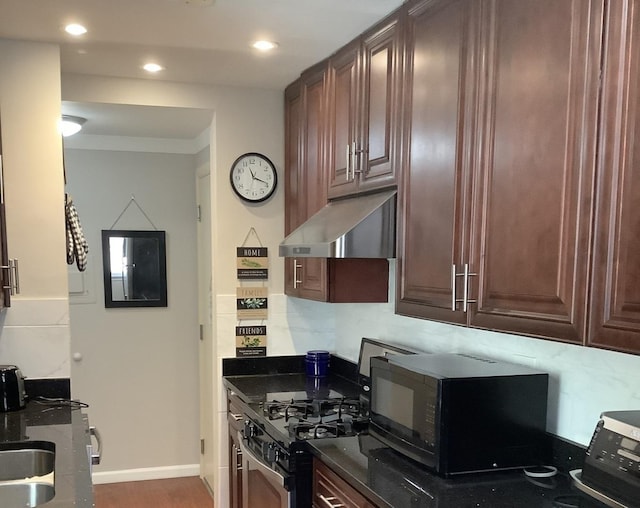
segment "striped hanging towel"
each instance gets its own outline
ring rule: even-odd
[[[71,265],[76,261],[78,269],[83,272],[86,269],[88,248],[78,216],[77,211],[70,196],[65,194],[66,235],[67,255],[67,263]]]

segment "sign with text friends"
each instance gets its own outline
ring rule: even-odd
[[[255,357],[266,356],[267,332],[267,327],[263,325],[258,326],[236,326],[236,357]]]

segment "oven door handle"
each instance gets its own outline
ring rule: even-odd
[[[239,446],[245,460],[250,460],[254,466],[254,469],[258,470],[273,483],[286,489],[286,482],[285,477],[267,465],[259,458],[244,444],[244,440],[241,433],[238,431],[238,440]]]

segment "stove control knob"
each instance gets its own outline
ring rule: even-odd
[[[267,448],[266,453],[266,458],[268,462],[273,462],[277,461],[278,456],[279,452],[275,446],[271,443],[270,443]]]
[[[257,431],[256,427],[253,423],[249,421],[245,421],[244,436],[246,438],[248,438],[256,436]]]

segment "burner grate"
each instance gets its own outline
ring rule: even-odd
[[[271,420],[283,418],[287,421],[291,418],[305,418],[324,417],[336,415],[340,418],[346,415],[355,416],[360,416],[360,402],[356,399],[341,398],[337,399],[296,400],[284,401],[273,401],[264,403],[263,408],[264,414]]]

